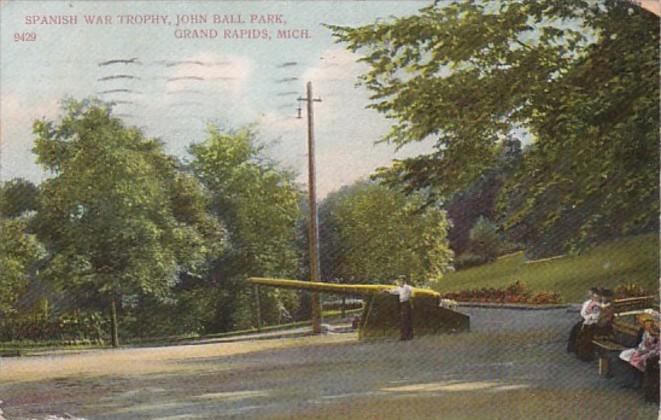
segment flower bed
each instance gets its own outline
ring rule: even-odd
[[[619,285],[615,288],[614,293],[616,299],[649,296],[654,293],[647,290],[641,286],[635,283],[626,283]]]
[[[502,303],[539,304],[557,304],[562,302],[559,294],[554,292],[540,292],[534,294],[528,290],[524,283],[517,281],[512,284],[504,288],[483,288],[444,293],[443,298],[451,299],[462,302]]]

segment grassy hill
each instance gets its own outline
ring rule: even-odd
[[[434,288],[441,292],[487,287],[504,287],[518,280],[525,283],[534,292],[551,291],[560,293],[564,302],[579,302],[583,300],[587,289],[592,286],[613,288],[622,283],[634,282],[652,291],[659,290],[659,237],[655,233],[624,238],[601,244],[577,256],[568,256],[556,259],[527,262],[522,252],[503,257],[490,264],[450,273]]]

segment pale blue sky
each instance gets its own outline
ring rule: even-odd
[[[0,179],[5,180],[19,176],[38,182],[46,176],[35,164],[30,150],[32,146],[31,121],[40,117],[55,118],[58,114],[58,101],[67,96],[79,98],[100,94],[101,98],[134,102],[116,105],[116,113],[126,115],[125,121],[142,127],[147,135],[160,137],[166,144],[169,152],[183,156],[186,145],[203,139],[206,121],[216,122],[224,127],[235,127],[257,121],[273,157],[299,173],[301,184],[306,180],[306,120],[296,119],[297,96],[304,94],[305,82],[312,80],[316,92],[324,100],[315,107],[319,191],[321,195],[369,174],[378,166],[387,165],[395,155],[393,146],[373,144],[390,126],[381,115],[363,108],[368,102],[366,90],[355,87],[356,77],[365,67],[354,62],[356,58],[334,42],[322,23],[353,25],[373,23],[376,19],[410,14],[430,3],[426,1],[353,1],[318,2],[286,1],[253,2],[153,1],[19,1],[1,2],[0,115],[2,152]],[[212,14],[241,14],[245,20],[252,14],[281,14],[287,22],[286,26],[249,24],[233,25],[231,29],[271,29],[308,29],[312,39],[298,40],[221,39],[224,25],[210,23],[185,27],[189,29],[218,29],[219,39],[182,40],[175,38],[175,25],[119,25],[116,15],[168,15],[173,20],[177,14]],[[27,25],[24,18],[30,15],[78,15],[78,25]],[[112,15],[113,25],[86,25],[82,16],[87,14]],[[402,150],[397,158],[430,150],[430,144],[417,144]],[[14,33],[35,32],[38,40],[32,42],[14,42]],[[99,67],[99,62],[137,57],[142,64],[114,64]],[[129,75],[137,78],[98,80],[113,75]],[[133,92],[98,92],[125,88]],[[207,65],[176,63],[182,61],[202,62]],[[185,78],[167,82],[168,78]],[[297,65],[281,66],[293,62]]]

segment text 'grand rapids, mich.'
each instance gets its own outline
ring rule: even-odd
[[[87,14],[83,15],[28,15],[24,17],[24,23],[29,26],[48,25],[134,25],[157,26],[175,26],[173,33],[175,38],[180,39],[273,39],[310,39],[311,35],[309,29],[289,28],[284,28],[287,22],[283,14],[179,14],[175,15],[147,14],[130,14],[100,15]],[[276,26],[281,27],[274,30],[269,29]],[[197,27],[201,25],[208,25],[205,27]]]

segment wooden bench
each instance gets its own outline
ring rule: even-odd
[[[618,353],[625,349],[637,346],[641,336],[642,328],[636,328],[633,324],[620,321],[616,319],[612,322],[613,333],[613,337],[595,337],[592,341],[598,357],[598,371],[600,376],[609,377],[610,373],[609,366],[609,355],[614,352]]]
[[[621,352],[623,349],[636,347],[639,343],[642,335],[642,327],[638,326],[633,318],[637,314],[641,313],[645,310],[655,306],[655,296],[645,296],[639,297],[619,299],[614,300],[611,304],[614,316],[612,324],[613,336],[603,337],[597,336],[592,341],[598,357],[598,370],[600,375],[606,377],[610,376],[609,363],[609,355],[614,352]],[[631,320],[627,320],[626,317],[631,317]]]
[[[639,313],[644,309],[653,308],[655,305],[655,296],[645,296],[643,297],[639,297],[616,299],[611,302],[611,306],[616,317],[617,316]]]

